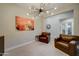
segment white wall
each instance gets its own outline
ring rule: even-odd
[[[15,4],[0,4],[0,35],[2,31],[3,32],[5,36],[5,50],[16,46],[20,44],[26,43],[30,41],[35,40],[35,35],[39,34],[40,33],[41,25],[41,21],[37,18],[39,17],[35,18],[35,30],[33,31],[20,31],[16,30],[15,24],[16,20],[15,22],[15,16],[27,17],[26,14],[26,9],[20,7]],[[31,17],[30,16],[30,18],[31,18]]]
[[[49,29],[44,28],[46,29],[44,30],[51,33],[51,37],[52,39],[56,37],[60,34],[60,23],[58,18],[56,17],[50,17],[46,19],[46,23],[45,28],[47,24],[50,24],[51,26],[51,28]]]
[[[53,16],[47,18],[45,22],[45,31],[52,33],[51,34],[51,38],[53,39],[57,37],[58,37],[61,32],[61,21],[65,19],[72,18],[73,16],[73,11],[71,11],[69,12],[60,14]],[[51,25],[51,28],[50,29],[46,29],[46,25],[49,24]]]
[[[52,28],[49,30],[44,29],[46,30],[44,31],[50,31],[48,32],[52,33],[52,39],[56,37],[57,37],[60,32],[60,28],[58,27],[60,27],[59,23],[59,19],[58,21],[56,15],[61,13],[66,12],[72,10],[73,10],[74,15],[73,16],[73,28],[74,26],[73,33],[75,35],[79,35],[79,4],[74,4],[76,5],[73,4],[71,5],[62,7],[61,9],[60,7],[52,13],[54,13],[55,14],[51,17],[47,17],[49,18],[45,19],[49,21],[45,21],[45,24],[47,23],[46,22],[52,25]],[[46,25],[43,25],[45,26],[46,28]],[[67,15],[70,16],[72,15]],[[61,15],[61,17],[62,17],[62,16]],[[53,26],[53,24],[54,24],[54,25]],[[56,32],[57,32],[57,33],[56,34]]]

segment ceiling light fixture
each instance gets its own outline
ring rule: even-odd
[[[51,15],[54,15],[54,13],[51,13]]]
[[[55,7],[54,9],[56,10],[58,8]]]
[[[52,13],[52,10],[56,10],[57,8],[56,7],[54,8],[53,6],[52,8],[49,7],[52,5],[46,3],[40,3],[40,6],[39,7],[36,7],[32,5],[32,6],[30,6],[28,8],[29,9],[27,15],[31,14],[31,15],[33,15],[33,16],[41,16],[41,15],[45,15],[46,14],[46,15],[53,15],[54,13]],[[31,10],[29,11],[29,10]]]
[[[29,15],[29,13],[25,14],[28,15]]]
[[[43,9],[40,8],[39,11],[39,15],[42,11],[43,13]]]
[[[49,13],[49,11],[46,11],[46,13]]]
[[[31,9],[31,7],[28,8]]]

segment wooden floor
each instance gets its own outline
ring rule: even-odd
[[[55,48],[53,44],[55,43],[52,41],[48,44],[36,41],[34,42],[32,42],[32,43],[18,48],[8,51],[3,55],[6,56],[68,56],[68,55],[61,51]]]

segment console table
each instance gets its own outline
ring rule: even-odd
[[[4,36],[0,36],[0,56],[2,56],[4,52]]]

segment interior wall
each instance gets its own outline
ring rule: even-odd
[[[74,14],[74,34],[79,36],[79,7],[78,5],[76,9],[75,7]]]
[[[26,15],[26,9],[20,7],[15,4],[0,4],[0,35],[2,31],[5,37],[5,50],[16,46],[21,44],[29,42],[35,40],[35,35],[39,34],[39,33],[41,29],[41,22],[37,16],[34,20],[35,22],[35,26],[34,31],[20,31],[16,30],[15,24],[16,20],[15,22],[15,16],[28,17],[30,16],[27,16]],[[30,17],[30,18],[31,18],[32,17]]]
[[[1,15],[3,15],[2,8],[0,8],[0,36],[4,35],[3,34],[3,19],[2,21],[3,16]]]
[[[56,32],[60,33],[60,32],[58,32],[60,29],[57,29],[59,25],[57,26],[57,25],[55,25],[55,24],[59,24],[59,20],[55,19],[53,17],[55,17],[57,14],[60,14],[64,12],[70,11],[70,10],[73,10],[73,35],[78,35],[79,36],[79,4],[76,4],[74,5],[73,3],[71,6],[64,6],[64,8],[63,7],[62,8],[59,8],[56,11],[54,11],[54,15],[52,17],[49,17],[46,19],[47,23],[49,23],[50,24],[53,23],[54,25],[52,25],[52,30],[51,29],[50,30],[47,30],[45,29],[45,31],[49,31],[51,33],[52,32],[51,38],[52,37],[52,39],[58,36],[58,34],[55,36],[55,35],[53,35],[54,32],[56,34]],[[46,22],[44,23],[44,25],[46,29],[46,25],[45,26]],[[57,23],[53,21],[58,21]],[[54,31],[54,30],[58,30],[58,31]],[[47,21],[48,18],[49,22]],[[71,15],[68,15],[71,16]],[[55,26],[55,29],[54,26]],[[55,23],[55,24],[54,24]]]
[[[53,39],[57,37],[58,37],[61,32],[61,21],[65,19],[72,18],[73,18],[73,11],[69,11],[67,12],[53,16],[47,18],[45,22],[45,31],[52,33],[51,34],[51,38]],[[49,29],[46,28],[46,25],[49,24],[51,25],[51,28]]]

